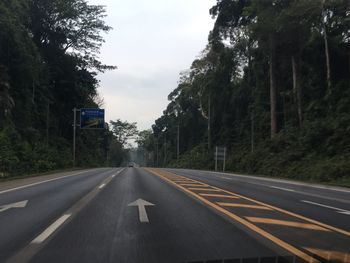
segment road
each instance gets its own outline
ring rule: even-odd
[[[350,189],[296,183],[283,180],[275,180],[211,172],[177,169],[119,168],[102,168],[57,174],[46,177],[0,183],[0,262],[181,262],[301,262],[305,261],[322,262],[350,262]]]

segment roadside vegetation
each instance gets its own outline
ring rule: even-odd
[[[332,183],[349,184],[350,170],[350,2],[345,0],[300,1],[294,0],[277,1],[243,0],[218,0],[216,5],[210,10],[211,16],[216,19],[214,27],[208,36],[208,45],[188,69],[180,74],[179,84],[169,96],[169,103],[162,116],[156,120],[151,130],[141,132],[139,147],[147,151],[144,162],[151,166],[166,166],[205,169],[214,169],[214,146],[226,146],[228,150],[227,170],[236,172]],[[179,156],[176,154],[179,135]]]
[[[72,138],[73,108],[92,108],[103,107],[103,100],[98,93],[98,82],[96,74],[116,68],[114,66],[104,65],[97,59],[100,47],[103,42],[102,33],[107,33],[111,28],[104,23],[105,12],[104,7],[87,4],[86,0],[52,0],[48,1],[40,0],[1,0],[0,5],[0,177],[4,177],[41,172],[72,167]],[[119,165],[127,155],[125,148],[125,139],[114,126],[117,123],[130,125],[119,120],[106,126],[106,130],[77,130],[77,159],[76,163],[78,167],[93,167],[105,165]]]

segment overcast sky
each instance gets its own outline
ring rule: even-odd
[[[105,5],[107,12],[106,23],[114,28],[105,37],[106,42],[103,46],[101,52],[101,59],[103,63],[119,66],[117,70],[111,71],[98,76],[100,83],[100,93],[104,97],[106,113],[106,121],[119,118],[131,122],[137,122],[139,130],[149,129],[156,119],[161,116],[168,103],[167,96],[177,85],[181,71],[189,68],[192,62],[205,47],[207,43],[208,33],[212,29],[214,21],[209,14],[209,9],[217,2],[214,0],[89,0],[89,3]]]

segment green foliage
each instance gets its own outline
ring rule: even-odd
[[[16,140],[18,136],[14,130],[9,127],[9,128],[5,129],[0,132],[0,153],[1,151],[0,160],[0,172],[2,177],[6,176],[9,173],[13,172],[16,168],[19,162],[19,158],[17,157],[15,145]]]
[[[180,168],[199,169],[213,169],[214,163],[212,160],[212,154],[208,154],[205,143],[204,145],[199,145],[193,148],[189,151],[183,154],[179,159],[179,161],[172,160],[167,166]]]
[[[124,146],[127,144],[128,140],[135,138],[135,137],[138,133],[136,123],[130,123],[119,119],[115,121],[110,121],[111,130],[116,139],[120,144],[120,145]]]
[[[95,73],[116,67],[104,65],[96,58],[103,40],[101,33],[108,32],[111,28],[104,23],[105,11],[104,7],[96,5],[90,5],[84,0],[35,0],[31,1],[23,0],[5,0],[0,2],[0,173],[7,176],[12,175],[34,173],[69,167],[72,163],[72,108],[99,107],[97,99],[98,82]],[[108,165],[108,153],[113,136],[109,130],[102,131],[77,131],[77,164],[82,167]]]
[[[147,144],[147,149],[152,156],[159,155],[159,166],[170,166],[205,169],[213,168],[213,149],[215,145],[228,147],[227,169],[231,171],[326,182],[343,181],[349,180],[350,127],[350,65],[349,6],[346,0],[337,1],[327,0],[323,2],[290,0],[286,1],[234,0],[219,0],[209,12],[216,20],[213,30],[209,33],[209,43],[203,52],[181,76],[178,87],[169,95],[169,104],[163,114],[153,125],[153,135],[142,139],[140,145]],[[179,131],[180,158],[177,160],[178,129]],[[152,137],[155,143],[148,144]],[[156,164],[150,160],[149,165]]]

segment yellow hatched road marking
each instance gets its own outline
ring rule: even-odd
[[[291,216],[295,217],[326,228],[347,236],[350,236],[350,232],[343,229],[342,229],[317,221],[292,212],[270,205],[242,195],[225,190],[212,186],[210,186],[214,189],[217,189],[224,193],[226,193],[230,195],[234,195],[243,199],[268,207],[272,209]],[[166,176],[162,176],[162,177],[167,179]],[[194,181],[196,180],[190,179]],[[201,183],[198,181],[197,181],[197,182]],[[148,170],[151,171],[153,170]]]
[[[217,202],[218,205],[225,207],[236,207],[247,208],[254,209],[269,210],[273,210],[269,208],[264,206],[257,205],[243,204],[235,203],[231,203]]]
[[[205,184],[201,184],[195,183],[197,184],[191,183],[178,183],[179,185],[184,186],[190,186],[199,187],[203,186],[204,187],[209,186]]]
[[[160,170],[146,169],[148,171],[164,179],[164,180],[185,192],[195,197],[202,202],[207,205],[215,209],[233,220],[238,222],[276,244],[307,262],[311,262],[312,259],[312,257],[304,252],[276,237],[246,220],[223,208],[218,205],[191,191],[190,191],[184,187],[173,182],[165,176],[164,176]],[[312,261],[314,263],[320,262],[317,260]]]
[[[221,192],[221,190],[209,188],[202,188],[192,187],[187,189],[190,189],[188,190],[198,191],[202,191],[217,192]]]
[[[314,248],[309,248],[305,247],[304,249],[308,251],[309,251],[315,255],[327,260],[328,261],[335,262],[350,263],[350,252],[346,253],[346,252],[335,251],[329,250],[325,250]]]
[[[196,181],[185,179],[187,180],[183,179],[176,179],[172,180],[172,181],[180,183],[183,182],[194,182]]]
[[[239,199],[239,197],[231,195],[217,194],[212,194],[200,193],[199,195],[206,197],[211,197],[226,198]]]
[[[297,222],[292,221],[280,220],[273,219],[269,218],[249,217],[244,217],[247,219],[252,222],[257,223],[270,224],[286,226],[300,228],[306,229],[323,231],[330,232],[330,230],[314,224],[310,224]]]

